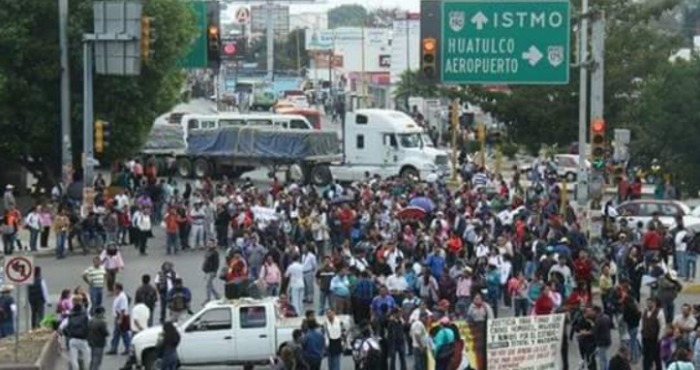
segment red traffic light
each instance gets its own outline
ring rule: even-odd
[[[218,27],[214,26],[210,26],[208,30],[210,36],[217,36],[219,32]]]
[[[434,52],[436,48],[436,40],[433,38],[427,38],[423,40],[423,48],[424,52],[426,52],[431,53],[429,52]]]
[[[597,119],[592,122],[591,126],[591,130],[593,133],[600,134],[605,132],[605,121],[601,119]]]
[[[231,56],[235,54],[237,50],[236,44],[232,42],[226,42],[223,47],[223,51],[225,55]]]

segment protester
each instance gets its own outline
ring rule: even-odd
[[[93,309],[93,315],[88,324],[88,334],[87,338],[91,353],[90,370],[100,370],[104,354],[104,350],[107,344],[107,337],[110,335],[105,317],[105,309],[100,306]]]

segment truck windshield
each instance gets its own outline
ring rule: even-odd
[[[422,137],[422,134],[418,133],[413,133],[409,134],[398,134],[399,141],[401,147],[408,148],[418,148],[424,145]]]

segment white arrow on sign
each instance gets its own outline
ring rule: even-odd
[[[531,66],[534,66],[542,59],[543,55],[539,50],[538,48],[533,45],[528,49],[528,51],[522,53],[522,59],[524,59],[528,61]]]
[[[476,13],[471,19],[471,22],[476,25],[477,30],[482,30],[484,25],[484,24],[488,23],[488,19],[483,12],[479,11],[481,12]]]

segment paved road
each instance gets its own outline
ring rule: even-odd
[[[198,251],[187,253],[182,253],[176,256],[166,256],[164,249],[164,233],[160,230],[156,230],[155,237],[149,244],[149,255],[145,257],[140,257],[133,247],[126,247],[123,251],[126,267],[124,271],[118,275],[118,280],[124,284],[128,293],[133,297],[135,289],[140,282],[140,277],[146,273],[154,275],[163,261],[168,260],[174,263],[177,271],[183,278],[186,286],[192,290],[193,296],[193,307],[196,311],[204,301],[204,291],[205,281],[200,269],[203,256],[202,252]],[[51,293],[57,293],[64,288],[73,288],[82,284],[80,273],[90,265],[91,256],[75,255],[59,262],[49,257],[37,259],[37,263],[42,266]],[[125,360],[125,356],[110,356],[105,359],[104,369],[117,369]],[[572,365],[578,363],[577,345],[570,345],[569,356]],[[681,303],[693,301],[697,303],[697,296],[687,295],[681,295],[678,300],[677,308]],[[347,356],[343,362],[343,369],[352,369],[352,360]],[[500,316],[511,316],[513,311],[501,309]],[[111,298],[107,298],[106,307],[111,307],[112,302]],[[217,369],[216,367],[203,369]]]

